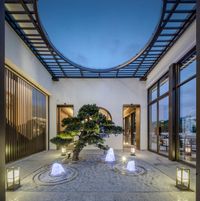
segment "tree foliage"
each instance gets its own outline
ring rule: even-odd
[[[95,145],[99,148],[105,150],[109,147],[104,145],[105,138],[104,140],[104,138],[105,134],[109,135],[112,134],[117,135],[122,133],[122,128],[119,126],[115,126],[115,125],[111,120],[107,120],[105,116],[99,112],[99,107],[94,104],[90,105],[90,104],[86,105],[83,105],[80,109],[78,113],[77,117],[66,118],[62,120],[62,125],[65,129],[64,133],[61,134],[51,139],[51,142],[57,145],[67,145],[72,142],[74,143],[73,156],[73,160],[79,160],[79,155],[81,151],[85,146],[90,145]]]

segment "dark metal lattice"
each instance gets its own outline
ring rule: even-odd
[[[6,20],[28,46],[52,76],[53,80],[57,80],[60,78],[133,78],[131,77],[145,79],[149,73],[161,59],[170,48],[187,28],[196,18],[196,0],[164,0],[161,17],[159,23],[155,32],[144,49],[129,61],[114,68],[102,70],[94,69],[90,69],[79,65],[71,61],[61,54],[54,46],[49,39],[47,34],[40,21],[37,6],[37,0],[5,0]]]

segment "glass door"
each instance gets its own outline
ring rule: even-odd
[[[169,133],[168,129],[169,119],[169,81],[168,74],[166,74],[155,84],[149,89],[149,100],[148,98],[149,108],[149,148],[150,150],[164,155],[168,155],[169,147]]]
[[[131,131],[131,143],[132,145],[136,145],[136,113],[135,112],[131,114],[131,119],[132,125],[131,128],[132,126]]]
[[[158,123],[157,118],[157,103],[152,104],[149,108],[149,149],[153,151],[157,152],[158,149],[156,148],[158,147],[157,144],[158,139],[156,138],[158,138],[157,133],[157,127]]]
[[[131,143],[131,133],[130,135],[131,131],[131,123],[130,125],[131,121],[131,117],[130,119],[131,116],[127,116],[126,118],[125,116],[124,122],[125,120],[124,129],[124,137],[125,145],[130,145]]]
[[[165,155],[168,155],[169,147],[169,132],[168,128],[169,122],[169,100],[168,96],[159,101],[159,114],[158,119],[159,117],[158,124],[159,128],[158,129],[158,152]]]

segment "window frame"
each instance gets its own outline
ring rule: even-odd
[[[192,164],[182,160],[180,160],[179,153],[178,145],[179,141],[179,120],[180,114],[179,116],[180,111],[179,106],[180,108],[180,87],[197,78],[197,73],[180,82],[180,73],[182,65],[189,64],[193,58],[194,61],[196,58],[196,47],[194,46],[191,50],[186,53],[178,62],[174,63],[171,64],[171,67],[169,67],[169,70],[148,88],[147,98],[148,116],[147,121],[148,127],[148,131],[147,135],[148,139],[148,150],[152,152],[156,153],[160,155],[159,150],[155,152],[151,150],[149,145],[150,141],[150,136],[149,134],[150,130],[150,126],[149,122],[150,118],[150,106],[155,103],[157,103],[157,123],[158,125],[159,117],[159,101],[169,95],[170,100],[171,99],[175,99],[173,100],[175,101],[169,102],[169,110],[173,110],[169,113],[169,122],[174,125],[172,127],[170,131],[169,129],[169,138],[171,139],[169,144],[169,150],[171,149],[170,153],[175,151],[175,158],[169,154],[168,156],[164,155],[163,156],[167,157],[172,160],[176,160],[181,162],[182,163],[195,167],[196,166]],[[162,80],[163,80],[165,76],[169,76],[169,91],[160,96],[160,84]],[[155,100],[151,100],[151,95],[150,93],[153,87],[154,87],[157,86],[158,90],[158,96]],[[174,141],[175,147],[171,141],[171,140]],[[173,74],[170,73],[173,68]],[[173,118],[172,119],[171,113],[173,114]],[[174,139],[174,135],[175,133],[175,137]]]
[[[184,61],[191,60],[193,60],[190,63],[194,62],[196,59],[196,57],[191,57],[191,52],[194,52],[193,48],[192,50],[187,53],[177,64],[176,79],[176,85],[174,89],[176,93],[176,106],[177,110],[176,123],[176,157],[175,157],[177,161],[187,164],[188,165],[195,166],[197,166],[190,163],[185,160],[181,160],[179,151],[180,145],[179,141],[180,139],[179,133],[180,119],[180,91],[181,87],[187,84],[191,81],[196,79],[197,77],[197,72],[196,74],[191,76],[184,80],[185,81],[180,82],[180,77],[181,69],[184,64]]]
[[[147,133],[148,139],[148,150],[152,152],[156,153],[163,156],[168,157],[169,154],[167,155],[159,153],[158,143],[158,139],[157,142],[157,151],[150,149],[150,123],[149,125],[150,117],[150,107],[154,104],[156,104],[157,112],[157,128],[159,125],[159,104],[160,100],[165,99],[163,98],[169,97],[169,90],[161,95],[160,94],[160,85],[161,81],[167,78],[169,82],[169,71],[168,71],[163,75],[155,82],[148,88],[148,99],[147,97],[148,115],[147,121],[148,125],[148,135]],[[153,100],[151,100],[151,94],[150,94],[152,90],[156,85],[157,89],[157,98]],[[168,151],[169,153],[169,150]]]

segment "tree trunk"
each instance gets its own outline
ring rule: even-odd
[[[72,160],[74,161],[78,161],[79,159],[79,155],[82,150],[84,147],[85,146],[79,143],[77,143],[75,147],[74,147]]]
[[[79,136],[79,139],[76,144],[73,151],[72,161],[78,161],[79,159],[79,155],[83,148],[84,148],[85,144],[82,139],[82,136],[87,133],[84,131],[83,130]]]
[[[78,161],[79,159],[79,155],[82,149],[77,149],[76,147],[73,151],[73,155],[72,160],[74,161]]]

